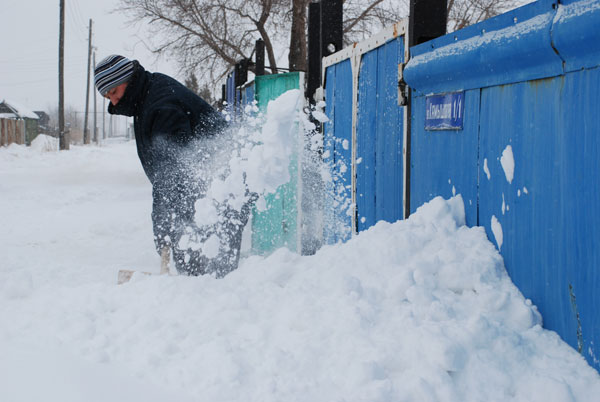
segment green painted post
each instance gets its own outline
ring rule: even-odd
[[[298,201],[297,197],[298,191],[298,155],[293,155],[289,163],[290,182],[283,185],[273,194],[266,196],[267,209],[261,212],[254,209],[252,220],[252,249],[254,253],[264,255],[282,247],[286,247],[293,251],[297,251],[298,235],[298,225],[297,221],[298,211]],[[255,96],[260,110],[265,112],[269,101],[273,100],[289,90],[300,88],[301,73],[297,72],[260,76],[255,77]]]

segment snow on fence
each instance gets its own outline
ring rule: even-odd
[[[324,160],[332,169],[332,177],[325,208],[325,242],[330,243],[348,239],[351,234],[368,229],[381,219],[392,222],[405,218],[406,180],[406,112],[404,92],[398,85],[404,63],[407,58],[407,20],[390,27],[373,37],[323,59],[323,70],[324,94],[328,120],[324,127]]]
[[[303,164],[300,150],[302,142],[301,127],[297,124],[292,131],[298,134],[294,139],[296,151],[292,155],[289,166],[290,182],[280,186],[274,194],[269,194],[265,196],[266,207],[263,211],[253,210],[251,222],[251,248],[253,253],[263,255],[268,254],[281,247],[286,247],[293,251],[304,253],[310,248],[311,239],[307,231],[311,225],[304,223],[301,205],[304,194],[302,190],[302,178]],[[304,81],[304,73],[296,72],[256,76],[253,81],[247,83],[245,78],[239,79],[240,74],[245,75],[237,66],[229,75],[224,90],[225,109],[231,121],[238,121],[245,118],[245,107],[255,105],[262,113],[266,113],[269,102],[277,98],[288,90],[301,88]],[[292,134],[281,132],[282,136]]]
[[[26,133],[24,120],[18,119],[8,119],[0,118],[0,146],[9,145],[13,143],[20,144],[25,144],[25,133]]]
[[[545,327],[556,331],[594,367],[600,370],[600,231],[600,175],[600,29],[600,0],[542,0],[409,49],[409,56],[383,50],[395,36],[375,37],[365,42],[373,46],[363,55],[360,43],[324,59],[324,91],[329,121],[325,126],[325,156],[329,158],[340,183],[329,189],[332,196],[341,192],[349,209],[341,218],[353,234],[365,229],[379,220],[394,221],[403,217],[401,205],[409,205],[409,214],[437,195],[447,198],[460,193],[464,199],[467,225],[484,227],[490,240],[495,243],[515,284],[542,311]],[[402,116],[407,108],[400,106],[402,78],[411,89],[410,116]],[[324,235],[331,243],[348,237],[336,230]],[[388,56],[369,57],[374,48]],[[393,28],[394,35],[401,35],[401,30]],[[399,103],[390,107],[397,94]]]
[[[254,253],[264,255],[284,246],[300,253],[303,248],[302,237],[301,181],[299,174],[302,170],[300,154],[301,134],[302,127],[295,125],[290,133],[278,133],[283,136],[292,135],[295,150],[289,164],[290,181],[278,188],[276,192],[265,196],[267,206],[264,211],[254,210],[252,216],[252,249]],[[304,77],[303,73],[293,72],[289,73],[257,76],[254,81],[253,86],[248,86],[240,90],[242,104],[251,104],[255,100],[258,108],[265,114],[269,102],[277,98],[288,90],[301,88]]]
[[[447,197],[458,192],[464,196],[468,225],[483,225],[489,238],[500,250],[512,280],[538,307],[544,318],[544,326],[559,333],[562,338],[582,354],[594,368],[600,369],[600,232],[600,213],[597,207],[600,203],[600,114],[600,4],[599,0],[563,1],[542,0],[478,24],[411,48],[411,58],[404,71],[405,81],[413,89],[411,139],[411,211],[438,194]]]

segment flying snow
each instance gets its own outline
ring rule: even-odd
[[[407,220],[391,223],[380,222],[345,243],[325,246],[309,257],[282,248],[267,256],[244,256],[238,269],[223,278],[178,276],[136,275],[126,285],[115,285],[119,268],[159,272],[160,258],[154,248],[150,216],[152,191],[139,163],[134,143],[115,139],[98,146],[72,146],[71,151],[45,152],[39,149],[40,136],[31,147],[13,145],[0,149],[0,210],[4,211],[0,236],[4,260],[0,267],[0,322],[10,324],[0,326],[0,387],[3,401],[208,401],[212,402],[341,401],[516,401],[594,401],[600,393],[600,377],[575,350],[542,326],[542,317],[533,303],[521,294],[508,277],[502,258],[481,227],[467,228],[461,194],[447,200],[438,197],[419,207]],[[285,132],[293,123],[268,115],[271,122],[262,149],[246,148],[248,154],[255,152],[264,163],[246,163],[248,186],[271,190],[285,174],[284,169],[270,164],[285,151],[270,134]],[[279,106],[289,111],[295,107],[299,96],[290,93]],[[492,227],[499,249],[503,242],[500,222],[492,216]],[[212,216],[211,204],[202,204],[206,217]],[[277,107],[267,113],[282,113]],[[204,244],[203,253],[212,251]]]

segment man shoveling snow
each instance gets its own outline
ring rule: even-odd
[[[222,277],[237,267],[239,259],[243,229],[248,219],[252,197],[238,211],[226,203],[216,205],[220,218],[218,222],[209,225],[199,224],[194,220],[196,202],[204,197],[211,178],[199,173],[202,164],[210,164],[215,145],[210,139],[221,135],[227,125],[226,120],[204,100],[176,80],[163,74],[147,72],[136,60],[132,61],[120,55],[112,55],[99,62],[95,69],[95,84],[100,94],[110,100],[108,113],[134,117],[134,128],[138,154],[145,172],[153,187],[153,204],[152,217],[155,243],[158,253],[162,255],[164,268],[168,262],[170,249],[179,274],[197,275],[210,273]],[[211,251],[203,253],[202,246]]]

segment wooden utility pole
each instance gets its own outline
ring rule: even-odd
[[[84,122],[84,131],[83,138],[84,144],[90,144],[90,137],[88,127],[88,121],[89,99],[90,77],[92,45],[92,19],[90,19],[89,22],[88,58],[87,69],[87,75],[86,98],[86,102]]]
[[[97,145],[99,142],[97,130],[97,111],[96,94],[95,85],[93,91],[94,106],[93,113],[94,111],[93,124],[93,140]],[[93,67],[95,68],[96,63],[95,60],[95,55],[96,53],[94,49],[93,56]]]
[[[59,128],[59,150],[69,150],[69,143],[68,138],[65,133],[64,106],[64,31],[65,9],[65,0],[60,0],[59,23],[59,75],[58,79],[59,83],[59,108],[58,112]]]
[[[106,98],[103,97],[102,113],[103,117],[103,137],[102,137],[104,141],[107,137],[106,136],[105,119],[106,105],[105,106]]]

